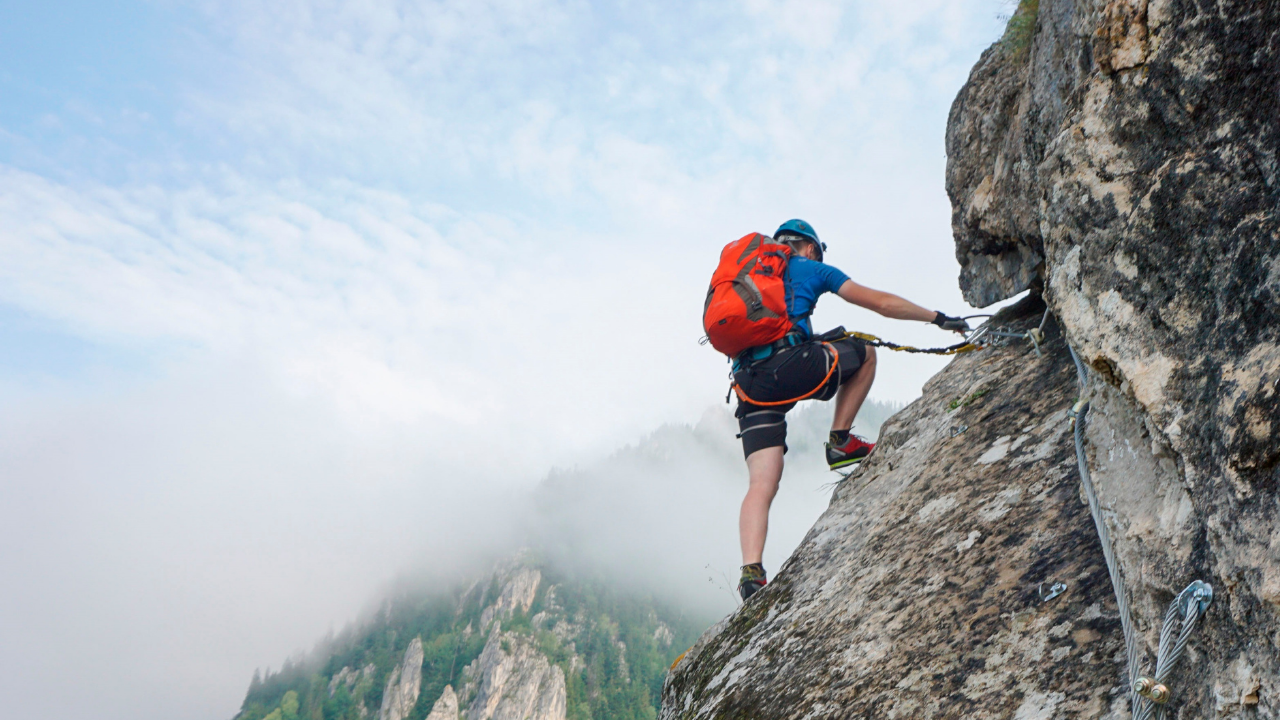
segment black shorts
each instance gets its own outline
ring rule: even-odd
[[[809,342],[775,352],[772,356],[743,368],[734,374],[734,380],[745,395],[755,402],[770,403],[798,398],[820,388],[806,399],[828,400],[834,397],[839,386],[851,379],[866,360],[866,344],[851,337],[830,343],[831,349],[818,342]],[[780,446],[786,451],[786,414],[797,402],[787,402],[781,405],[758,405],[740,398],[736,413],[745,457],[764,448]],[[838,354],[838,362],[832,370],[833,351]]]

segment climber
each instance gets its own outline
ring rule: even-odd
[[[875,445],[851,433],[852,425],[873,383],[876,365],[875,349],[854,338],[830,339],[814,335],[809,318],[820,295],[830,291],[850,303],[894,319],[930,322],[946,330],[962,333],[970,329],[965,320],[926,309],[895,295],[861,286],[835,267],[823,263],[825,247],[810,224],[797,218],[781,224],[772,239],[791,248],[786,271],[786,310],[791,330],[779,341],[741,351],[733,362],[735,384],[741,391],[736,412],[749,474],[749,488],[740,510],[740,537],[743,562],[739,591],[744,601],[768,582],[761,561],[767,533],[769,511],[782,475],[786,445],[786,414],[796,403],[769,404],[807,395],[814,400],[837,399],[829,437],[825,445],[828,465],[833,470],[858,463],[872,451]],[[836,368],[831,368],[830,359],[837,357]]]

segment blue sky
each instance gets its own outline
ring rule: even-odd
[[[622,356],[670,355],[682,369],[680,384],[654,373],[628,373],[643,397],[665,397],[617,427],[587,421],[558,440],[603,442],[668,419],[696,417],[716,362],[687,340],[698,334],[696,306],[715,247],[747,230],[767,230],[793,214],[811,219],[834,249],[830,258],[857,279],[947,310],[960,310],[941,183],[942,127],[947,106],[975,53],[999,30],[991,3],[919,3],[896,8],[821,2],[603,6],[549,1],[499,3],[214,3],[6,10],[4,123],[0,130],[0,179],[10,269],[0,272],[0,307],[72,337],[110,350],[79,354],[87,365],[109,358],[154,373],[157,347],[221,356],[250,353],[295,379],[299,362],[370,403],[401,405],[400,414],[447,413],[505,369],[458,345],[499,332],[531,349],[556,336],[548,361],[568,363],[594,381],[579,396],[613,392],[619,384],[584,360],[604,332]],[[908,400],[936,365],[912,357],[883,370],[877,396]],[[39,347],[20,333],[5,339],[29,349],[9,356],[11,372],[53,369],[74,381],[75,365],[62,354],[43,363]],[[855,315],[861,325],[915,342],[941,341],[927,330]],[[609,291],[637,270],[645,273],[651,300],[638,304]],[[407,385],[426,393],[452,372],[461,392],[400,403]],[[387,369],[389,385],[369,387],[351,362]],[[585,401],[569,408],[582,420],[595,406]]]
[[[665,422],[692,422],[721,404],[726,387],[724,359],[697,344],[702,293],[722,244],[803,216],[831,246],[828,260],[861,282],[955,314],[962,310],[943,183],[945,114],[976,58],[1001,32],[1001,0],[884,3],[825,0],[653,3],[563,0],[247,2],[0,2],[0,438],[0,525],[59,538],[0,568],[31,590],[0,613],[39,620],[0,629],[14,648],[42,637],[85,638],[105,660],[120,647],[98,624],[59,621],[93,613],[87,604],[40,616],[84,577],[102,575],[106,595],[144,586],[155,607],[120,615],[118,632],[156,646],[215,647],[199,658],[136,666],[170,679],[175,697],[200,698],[198,718],[230,715],[254,666],[272,663],[352,615],[380,581],[459,537],[460,519],[422,523],[422,507],[473,506],[627,442]],[[814,318],[819,326],[842,324],[918,345],[951,341],[932,327],[886,320],[827,300]],[[940,361],[896,356],[883,362],[873,397],[909,401]],[[157,546],[197,558],[209,571],[195,581],[117,558],[154,556]],[[194,601],[205,584],[257,587],[253,605]],[[147,717],[125,679],[104,717]],[[33,688],[56,682],[39,664],[10,680]],[[244,502],[246,495],[291,499],[296,513]],[[319,522],[329,529],[322,543],[288,544]],[[209,644],[208,628],[235,628],[223,645]],[[191,511],[182,524],[167,520],[176,507]],[[84,712],[68,695],[63,716]]]

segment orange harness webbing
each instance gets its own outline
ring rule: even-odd
[[[753,400],[747,396],[738,383],[733,384],[732,388],[742,402],[761,407],[778,406],[798,402],[808,398],[815,394],[826,385],[832,375],[838,367],[839,352],[834,346],[827,342],[820,343],[832,353],[831,364],[822,381],[812,390],[798,397],[788,400],[772,402],[760,402]]]

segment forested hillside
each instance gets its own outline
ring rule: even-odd
[[[281,670],[254,678],[237,720],[357,720],[375,715],[387,720],[419,720],[427,717],[443,695],[454,695],[463,715],[471,720],[509,715],[523,701],[540,699],[551,710],[563,703],[563,717],[578,720],[591,718],[654,719],[665,671],[677,655],[690,645],[714,618],[694,616],[648,595],[620,592],[609,581],[561,573],[539,561],[526,557],[511,561],[479,581],[435,594],[402,596],[388,601],[374,619],[326,643],[312,658],[287,663]],[[420,652],[420,673],[415,679],[400,669],[416,663]]]

